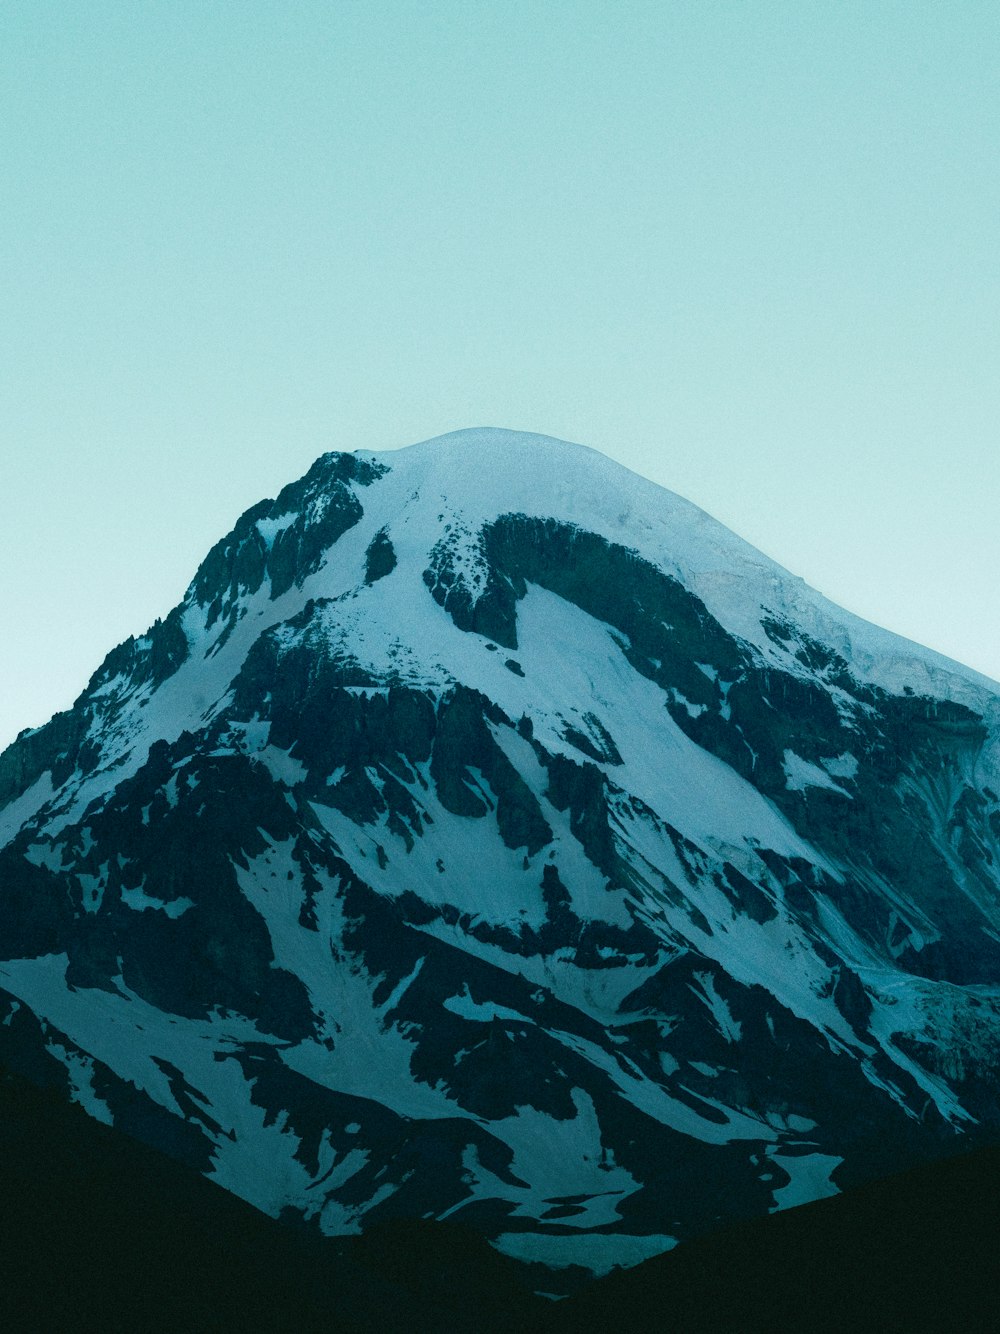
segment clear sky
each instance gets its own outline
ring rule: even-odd
[[[328,448],[393,448],[461,427],[488,423],[547,433],[594,446],[694,501],[841,604],[1000,678],[1000,459],[1000,6],[993,0],[142,0],[6,0],[0,7],[0,610],[0,743],[69,704],[109,647],[171,608],[207,549],[249,504],[274,492]]]

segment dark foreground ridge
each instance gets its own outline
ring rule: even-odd
[[[524,1289],[521,1266],[494,1251],[470,1229],[444,1224],[402,1223],[376,1228],[360,1238],[327,1238],[313,1230],[273,1220],[191,1169],[87,1116],[82,1109],[0,1066],[0,1327],[11,1334],[57,1330],[65,1334],[148,1334],[237,1330],[353,1333],[361,1330],[446,1332],[541,1327],[549,1303]]]
[[[723,1230],[627,1271],[618,1271],[557,1305],[526,1291],[524,1271],[461,1225],[398,1222],[374,1228],[358,1238],[332,1239],[269,1218],[188,1168],[86,1116],[59,1096],[3,1070],[0,1074],[0,1189],[4,1203],[0,1218],[0,1326],[9,1331],[265,1331],[527,1331],[550,1334],[606,1329],[655,1330],[670,1334],[821,1334],[826,1331],[968,1334],[996,1329],[995,1259],[1000,1238],[1000,1148],[984,1149],[863,1186],[846,1194]]]
[[[993,1147],[917,1168],[833,1197],[730,1228],[689,1243],[628,1271],[617,1271],[556,1308],[549,1327],[556,1334],[592,1329],[659,1330],[680,1334],[877,1334],[977,1334],[999,1328],[996,1265],[1000,1236],[1000,1148]]]

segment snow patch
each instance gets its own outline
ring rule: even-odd
[[[859,760],[851,752],[844,752],[838,756],[829,758],[824,758],[820,761],[829,775],[846,779],[852,779],[856,777],[859,767]]]
[[[174,921],[195,905],[193,900],[183,897],[166,901],[147,894],[143,887],[136,888],[122,888],[121,893],[122,902],[128,907],[136,911],[156,910],[164,912],[168,918]]]
[[[768,1160],[779,1165],[792,1178],[787,1184],[772,1191],[775,1209],[779,1210],[794,1207],[837,1194],[839,1189],[831,1180],[832,1173],[844,1160],[840,1157],[818,1153],[808,1153],[801,1155],[769,1151]]]
[[[742,1030],[740,1023],[734,1019],[728,1004],[717,992],[714,980],[710,973],[694,973],[695,985],[689,987],[707,1006],[720,1033],[730,1043],[739,1042]]]
[[[525,1262],[539,1262],[551,1268],[562,1268],[578,1265],[591,1270],[595,1276],[603,1276],[616,1267],[628,1268],[671,1249],[677,1244],[675,1238],[664,1234],[641,1235],[611,1232],[574,1235],[562,1235],[525,1231],[500,1234],[491,1244],[504,1254]]]
[[[849,798],[851,794],[834,781],[827,768],[822,768],[802,758],[792,750],[785,749],[783,763],[787,790],[805,792],[808,787],[816,787],[834,791]]]
[[[4,847],[12,841],[24,824],[34,817],[54,795],[51,770],[47,770],[17,798],[10,802],[0,813],[0,848]]]
[[[299,517],[297,512],[290,511],[278,516],[256,520],[256,527],[268,549],[272,547],[279,534],[292,526]]]
[[[72,1100],[80,1105],[92,1117],[102,1123],[110,1126],[114,1124],[114,1118],[110,1108],[98,1095],[93,1086],[94,1062],[92,1058],[84,1053],[70,1050],[57,1042],[51,1041],[46,1044],[46,1050],[60,1061],[66,1068],[69,1076]]]

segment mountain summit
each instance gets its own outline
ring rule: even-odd
[[[839,610],[695,507],[590,450],[538,436],[484,428],[385,453],[324,454],[303,478],[248,511],[206,557],[177,609],[109,655],[71,711],[20,737],[0,758],[0,1059],[41,1082],[56,1083],[94,1115],[194,1166],[259,1208],[341,1235],[395,1217],[467,1222],[516,1259],[601,1271],[635,1262],[724,1222],[815,1199],[876,1175],[1000,1136],[1000,685]]]

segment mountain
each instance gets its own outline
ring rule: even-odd
[[[737,1220],[817,1199],[894,1170],[1000,1139],[1000,685],[841,611],[688,503],[583,447],[514,432],[476,429],[390,453],[324,454],[303,478],[247,512],[207,556],[174,612],[109,655],[74,706],[0,755],[0,1062],[38,1084],[58,1087],[96,1118],[156,1147],[269,1214],[339,1237],[398,1220],[440,1220],[473,1228],[506,1255],[538,1266],[536,1287],[554,1293]]]

